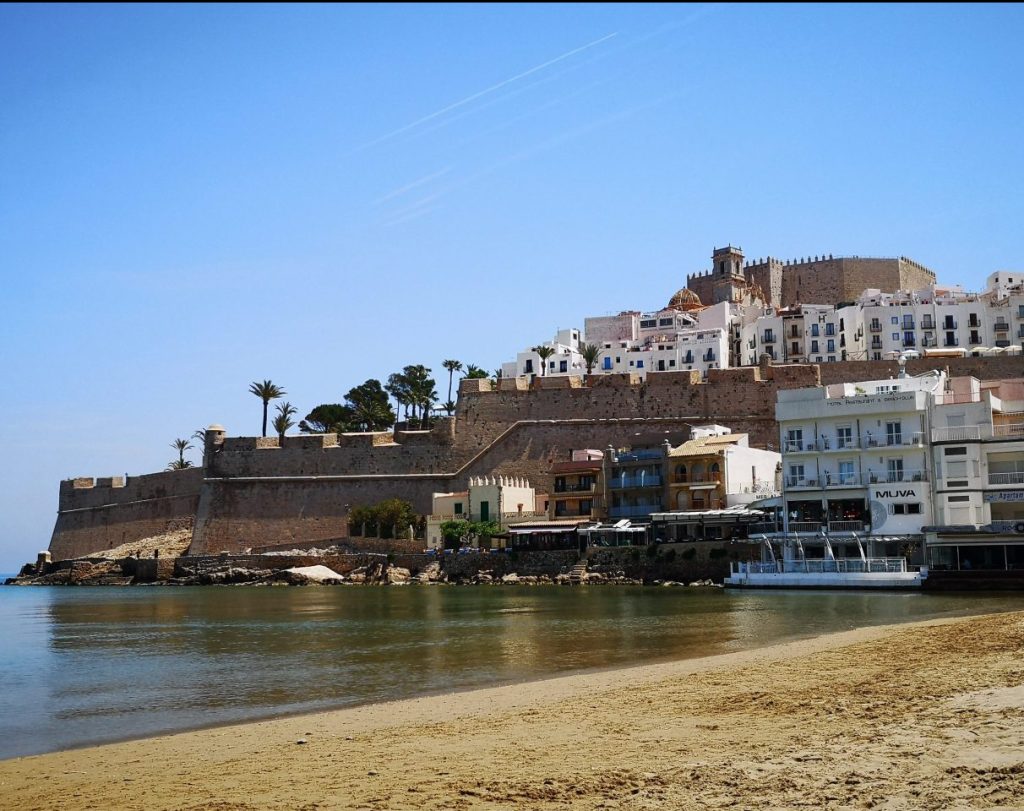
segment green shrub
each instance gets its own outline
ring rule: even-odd
[[[695,558],[696,554],[696,548],[690,547],[684,551],[681,555],[682,559],[687,560],[691,560]]]

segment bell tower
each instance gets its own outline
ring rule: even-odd
[[[729,245],[723,248],[715,248],[712,255],[713,303],[719,303],[725,301],[735,301],[741,298],[747,286],[747,281],[743,271],[743,262],[744,256],[740,248]]]

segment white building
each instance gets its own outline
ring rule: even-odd
[[[870,553],[896,557],[898,539],[920,535],[923,526],[931,523],[930,465],[927,438],[932,394],[943,391],[945,375],[936,371],[923,376],[779,391],[776,408],[782,450],[784,531],[820,535],[823,531],[833,535],[863,533],[887,547]]]
[[[533,376],[550,376],[559,375],[582,376],[586,371],[586,366],[580,353],[580,332],[577,328],[559,329],[553,340],[542,343],[518,353],[515,361],[502,364],[502,377]],[[535,350],[538,345],[551,349],[553,353],[544,361]]]
[[[490,476],[470,478],[467,491],[433,494],[432,511],[427,520],[426,536],[428,548],[439,549],[445,546],[440,526],[447,521],[460,520],[475,522],[495,521],[501,527],[522,522],[546,519],[548,497],[543,494],[538,495],[528,480],[515,477]]]
[[[1024,569],[1024,380],[981,383],[973,378],[958,378],[951,381],[951,391],[937,397],[932,417],[931,448],[935,476],[933,521],[927,535],[930,566],[938,570]]]

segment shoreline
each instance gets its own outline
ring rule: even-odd
[[[980,635],[998,647],[1017,652],[1024,637],[1024,612],[1006,612],[868,627],[706,657],[558,675],[542,679],[204,729],[0,761],[0,787],[15,807],[72,808],[94,805],[107,808],[290,808],[317,801],[319,807],[537,807],[558,800],[548,780],[563,785],[569,765],[574,781],[589,780],[594,769],[603,776],[594,790],[568,798],[587,807],[601,807],[627,783],[631,786],[619,801],[635,797],[636,774],[659,773],[662,777],[640,779],[641,792],[667,793],[688,804],[695,798],[675,781],[666,779],[662,750],[644,747],[622,761],[640,729],[658,738],[658,728],[695,757],[714,739],[733,735],[720,716],[738,714],[747,733],[764,721],[753,709],[791,698],[779,671],[792,671],[801,683],[823,668],[835,690],[834,701],[849,703],[860,696],[845,683],[864,679],[867,659],[883,671],[905,669],[908,659],[949,678],[949,659],[963,659],[962,636]],[[968,678],[928,690],[934,700],[944,689],[955,696],[973,681],[988,687],[1015,688],[996,677],[1001,666],[980,653],[957,665]],[[543,752],[550,756],[527,758],[539,780],[521,779],[526,797],[505,796],[494,786],[507,784],[520,770],[523,752]],[[680,699],[699,688],[705,692],[708,706],[685,707]],[[731,762],[745,747],[728,739],[720,755]],[[1019,715],[1011,726],[1017,749],[1024,743],[1024,722]],[[878,729],[846,724],[851,728],[833,731],[857,738]],[[1009,774],[1024,798],[1024,763]],[[471,785],[483,773],[494,785],[482,794]],[[381,776],[389,774],[387,803],[379,804]],[[815,724],[793,731],[799,738],[813,738],[818,731]],[[344,794],[334,794],[340,769],[347,774]],[[579,749],[605,756],[579,763]],[[904,717],[911,708],[894,703],[893,717]],[[746,694],[748,713],[733,704]],[[915,704],[923,692],[919,689],[904,698]],[[821,759],[792,762],[822,765]],[[834,681],[845,670],[849,680]],[[138,797],[138,784],[148,788]]]

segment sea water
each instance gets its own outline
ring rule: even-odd
[[[442,586],[256,587],[0,587],[0,759],[67,748],[215,725],[539,678],[557,674],[722,653],[862,626],[962,614],[1024,609],[1024,596],[935,595],[916,593],[734,592],[717,589],[613,586],[580,587]]]

